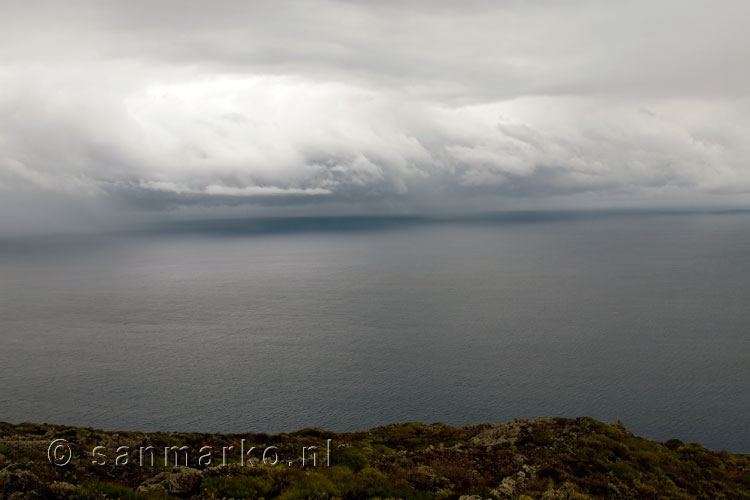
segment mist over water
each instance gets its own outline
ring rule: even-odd
[[[288,431],[310,426],[345,431],[404,421],[444,422],[457,425],[526,417],[587,415],[606,421],[620,420],[638,435],[664,441],[673,437],[731,451],[750,452],[750,308],[750,213],[729,214],[657,214],[507,218],[431,223],[417,219],[309,220],[218,225],[206,223],[136,234],[73,236],[0,241],[0,420],[45,422],[116,429],[203,431],[207,432]]]

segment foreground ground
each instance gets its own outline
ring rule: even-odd
[[[257,498],[304,499],[428,498],[513,499],[577,499],[600,498],[627,499],[750,499],[750,456],[711,451],[696,444],[685,444],[675,439],[662,444],[634,436],[620,424],[608,425],[589,418],[544,419],[457,428],[441,424],[398,424],[360,432],[337,434],[315,429],[276,435],[257,434],[235,435],[171,433],[109,432],[92,429],[33,424],[0,424],[0,499],[64,498],[69,499]]]

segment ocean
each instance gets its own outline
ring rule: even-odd
[[[440,422],[458,425],[542,416],[589,416],[609,422],[620,420],[636,434],[658,440],[674,438],[736,452],[750,452],[750,213],[554,213],[550,212],[461,219],[387,218],[278,219],[177,223],[124,233],[5,238],[0,241],[0,420],[46,422],[117,430],[227,432],[280,432],[314,426],[342,432],[405,421]]]

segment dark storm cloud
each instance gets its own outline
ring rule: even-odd
[[[750,35],[744,24],[750,9],[745,1],[601,2],[571,0],[562,2],[263,2],[3,2],[0,20],[0,170],[0,230],[26,224],[5,214],[26,214],[32,226],[38,219],[76,221],[126,219],[137,212],[194,214],[219,210],[243,214],[456,212],[494,209],[597,205],[746,204],[750,190],[750,95],[750,67],[743,62]]]

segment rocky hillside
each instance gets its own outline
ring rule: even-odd
[[[711,451],[696,444],[685,444],[677,440],[659,443],[636,437],[619,424],[608,425],[589,418],[565,419],[543,419],[457,428],[441,424],[398,424],[360,432],[338,434],[316,429],[276,435],[257,434],[235,435],[180,433],[107,432],[93,429],[33,424],[0,424],[0,499],[62,498],[67,499],[261,498],[298,499],[435,498],[492,499],[750,499],[750,456]]]

